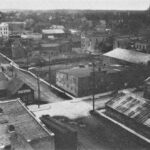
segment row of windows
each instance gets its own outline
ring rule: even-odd
[[[136,44],[136,46],[135,44],[136,48],[142,49],[146,49],[148,47],[146,45]]]
[[[8,34],[8,32],[0,32],[1,36],[2,35]]]
[[[0,28],[0,31],[4,31],[2,30],[6,31],[9,29],[7,28]]]

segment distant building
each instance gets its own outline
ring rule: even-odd
[[[58,39],[67,38],[68,37],[68,33],[66,33],[63,26],[54,26],[54,25],[48,29],[44,29],[42,30],[42,34],[44,39]]]
[[[69,30],[71,34],[71,39],[70,37],[71,41],[70,41],[72,45],[73,50],[74,49],[75,49],[79,48],[77,49],[81,48],[81,32],[79,30],[73,29],[69,29]],[[80,51],[81,51],[81,50],[80,49]]]
[[[12,44],[11,46],[12,56],[13,59],[22,58],[26,56],[25,51],[25,50],[22,45],[22,44],[19,39],[16,39]]]
[[[41,40],[42,38],[42,34],[38,33],[35,33],[28,32],[21,34],[21,38],[24,39],[37,40]]]
[[[150,61],[150,54],[147,54],[139,52],[133,50],[129,50],[120,48],[117,48],[113,50],[104,54],[103,53],[105,64],[119,63],[118,62],[120,63],[127,64],[145,64],[145,65],[149,63]]]
[[[116,49],[114,48],[119,48],[128,49],[129,47],[130,40],[129,36],[122,36],[120,37],[116,37],[114,41],[113,48]]]
[[[1,23],[0,26],[0,37],[7,38],[9,37],[9,27],[8,23]]]
[[[94,73],[94,78],[93,75],[92,67],[82,67],[84,68],[79,67],[75,67],[75,68],[63,70],[60,70],[56,72],[56,85],[68,92],[77,97],[86,96],[92,94],[94,89],[95,94],[107,91],[122,87],[120,81],[117,79],[121,78],[121,71],[117,69],[104,69],[99,72],[97,68]],[[93,83],[95,79],[94,87],[93,88]]]
[[[54,133],[52,133],[49,129],[49,131],[42,125],[24,105],[19,99],[12,99],[12,100],[0,102],[0,113],[1,117],[0,126],[0,149],[3,150],[30,150],[55,150],[54,141]]]
[[[101,45],[108,39],[109,35],[105,33],[89,33],[91,34],[87,34],[81,35],[81,48],[82,48],[84,52],[99,53],[101,53],[102,49],[101,50]]]
[[[138,51],[146,53],[150,53],[150,42],[146,41],[139,41],[135,42],[135,49]]]
[[[9,26],[9,34],[12,35],[20,35],[24,32],[26,24],[26,22],[18,22],[15,21],[11,22],[6,22]]]
[[[65,54],[69,54],[70,53],[72,49],[71,48],[70,42],[68,41],[63,41],[61,42],[49,43],[45,43],[41,44],[40,48],[41,48],[40,52],[47,54],[50,54],[51,57]]]
[[[34,90],[20,79],[17,77],[14,78],[9,82],[7,90],[7,96],[10,98],[20,98],[22,101],[23,102],[26,104],[30,104],[34,103]]]
[[[49,28],[54,29],[60,29],[64,30],[66,28],[62,25],[53,25]]]
[[[98,24],[97,24],[95,28],[96,30],[96,31],[100,32],[104,32],[105,34],[106,28],[106,21],[104,20],[100,20]]]

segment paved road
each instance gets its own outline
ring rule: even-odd
[[[48,85],[45,84],[41,82],[40,83],[41,99],[44,101],[51,102],[49,103],[62,101],[64,100],[63,98],[58,96],[51,91]],[[16,73],[17,71],[17,76],[20,78],[31,87],[35,90],[35,98],[39,97],[38,96],[38,92],[37,79],[28,74],[22,72],[17,70]]]

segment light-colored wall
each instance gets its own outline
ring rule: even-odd
[[[56,85],[57,85],[61,88],[72,94],[76,96],[78,96],[78,78],[74,77],[76,76],[69,75],[65,73],[59,72],[59,70],[56,74]]]
[[[0,28],[0,36],[4,37],[8,37],[9,35],[9,29],[8,24],[3,25],[5,24],[2,25],[1,23]]]

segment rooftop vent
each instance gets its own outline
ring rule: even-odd
[[[15,128],[14,125],[8,125],[8,132],[10,133],[15,132]]]

